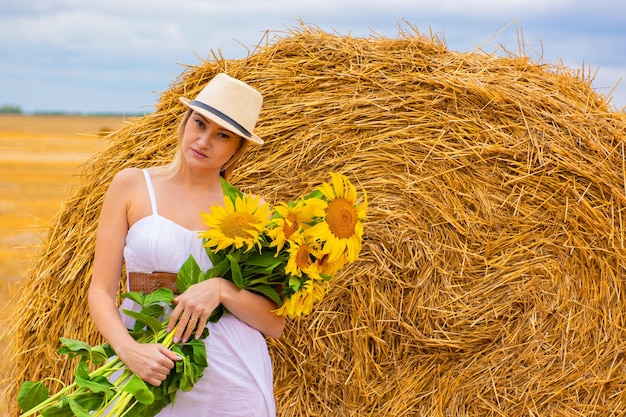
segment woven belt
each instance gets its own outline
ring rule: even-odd
[[[148,294],[153,292],[160,288],[169,288],[178,296],[178,291],[176,284],[177,274],[174,273],[162,272],[144,273],[140,272],[129,272],[129,291],[137,292],[141,292]]]

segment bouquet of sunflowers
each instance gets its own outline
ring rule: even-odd
[[[258,197],[242,193],[223,179],[224,205],[211,207],[209,213],[200,213],[208,229],[200,234],[213,265],[208,271],[202,271],[193,257],[189,257],[178,273],[176,283],[180,294],[195,283],[218,276],[232,281],[238,288],[264,295],[278,304],[275,314],[294,317],[310,313],[315,303],[322,299],[329,289],[329,281],[343,267],[357,260],[361,245],[367,200],[366,193],[360,199],[355,188],[345,176],[331,172],[331,183],[324,183],[313,192],[294,201],[278,204],[273,210]],[[133,299],[141,307],[141,311],[123,311],[135,320],[135,327],[129,331],[140,343],[160,343],[179,354],[181,360],[159,387],[149,385],[131,372],[108,345],[91,346],[84,342],[62,338],[59,352],[80,360],[77,368],[75,381],[51,396],[43,382],[25,381],[19,389],[18,401],[25,417],[37,414],[52,417],[155,416],[165,405],[174,402],[177,390],[190,391],[208,364],[203,338],[210,336],[206,328],[200,339],[175,344],[173,337],[176,330],[167,331],[164,306],[173,303],[174,294],[170,289],[162,288],[150,294],[126,292],[121,297]],[[216,322],[224,312],[220,305],[209,318]],[[114,374],[120,375],[116,380],[110,380]]]
[[[204,273],[199,272],[191,257],[185,267],[207,275],[199,280],[218,276],[229,279],[239,287],[264,295],[278,304],[277,315],[296,317],[311,312],[314,304],[323,298],[329,288],[329,282],[334,275],[345,266],[357,260],[360,251],[368,196],[364,192],[360,201],[356,189],[346,176],[331,172],[331,183],[324,183],[313,192],[294,201],[277,204],[273,210],[258,197],[242,193],[223,179],[222,184],[225,194],[224,205],[211,207],[210,212],[201,214],[208,229],[200,234],[214,267]]]

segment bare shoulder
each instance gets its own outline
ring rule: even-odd
[[[107,190],[107,199],[115,199],[119,202],[126,202],[131,201],[136,194],[143,181],[143,176],[141,170],[137,168],[126,168],[115,174]]]
[[[132,184],[143,178],[141,169],[137,168],[126,168],[116,173],[111,183],[111,186],[127,186]]]
[[[141,169],[135,168],[127,168],[116,173],[108,188],[104,201],[102,212],[105,219],[111,224],[117,219],[124,219],[124,224],[131,225],[138,219],[150,213],[150,205],[147,194],[144,177]]]

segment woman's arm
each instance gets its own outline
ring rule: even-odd
[[[129,226],[127,217],[132,194],[137,187],[138,170],[124,170],[117,174],[113,180],[105,197],[100,215],[97,232],[93,271],[88,296],[90,314],[96,326],[123,362],[135,373],[150,384],[159,385],[166,378],[174,364],[172,360],[177,360],[177,355],[161,345],[145,345],[136,342],[128,332],[121,319],[116,302],[116,297],[123,264],[123,250]]]
[[[278,308],[276,304],[264,296],[250,292],[246,290],[240,290],[231,282],[220,278],[221,284],[221,297],[222,303],[227,310],[244,322],[260,331],[264,334],[273,338],[280,337],[284,329],[286,321],[284,317],[275,315],[272,311]]]
[[[279,338],[285,328],[285,318],[274,314],[272,310],[277,308],[276,304],[264,296],[237,288],[233,283],[222,278],[212,278],[193,285],[182,294],[175,298],[176,306],[170,318],[169,330],[173,329],[174,325],[178,322],[178,327],[174,340],[188,340],[194,331],[196,339],[200,336],[212,311],[221,304],[231,313],[245,323],[266,335],[275,338]]]

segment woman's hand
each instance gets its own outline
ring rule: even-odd
[[[119,357],[132,372],[136,374],[146,382],[154,386],[159,386],[167,377],[174,366],[174,362],[181,359],[179,355],[160,344],[144,344],[136,342],[130,346],[117,352]]]
[[[285,318],[276,315],[271,311],[278,307],[270,300],[264,296],[237,288],[232,282],[219,277],[215,277],[196,284],[188,288],[185,292],[174,299],[176,306],[170,318],[168,328],[169,332],[178,324],[174,340],[175,344],[181,341],[186,342],[193,335],[197,338],[201,337],[203,331],[211,314],[221,303],[227,311],[243,322],[256,329],[265,335],[275,338],[280,336],[285,326]]]
[[[174,299],[176,306],[170,317],[168,328],[168,333],[178,324],[174,339],[175,344],[181,341],[185,344],[195,330],[194,337],[197,339],[201,337],[203,331],[211,314],[220,304],[222,300],[221,290],[223,278],[212,278],[190,286],[185,292]]]

